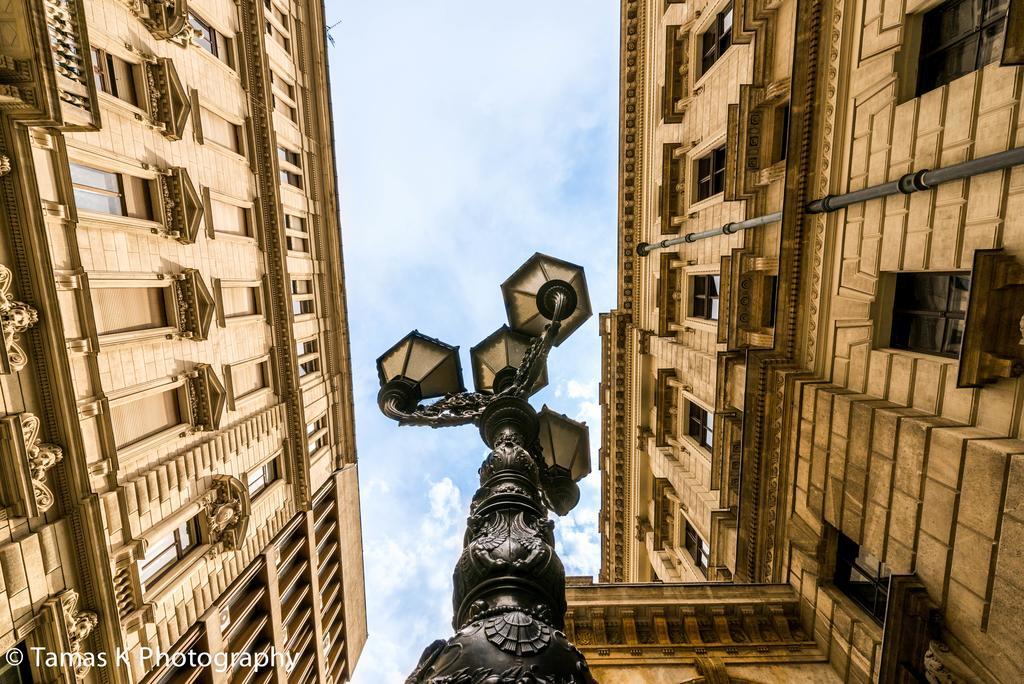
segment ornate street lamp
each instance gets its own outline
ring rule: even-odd
[[[565,516],[580,498],[577,482],[591,472],[587,427],[545,407],[539,415],[525,399],[546,384],[546,358],[551,347],[559,344],[592,315],[582,267],[537,253],[502,285],[510,327],[502,327],[471,350],[476,393],[464,391],[457,349],[414,331],[377,360],[382,388],[377,398],[382,412],[402,424],[436,427],[475,424],[491,451],[480,468],[480,486],[472,500],[463,550],[454,572],[454,637],[435,641],[425,651],[406,684],[595,684],[584,658],[563,634],[566,605],[564,568],[554,549],[553,523],[548,518],[548,509]]]

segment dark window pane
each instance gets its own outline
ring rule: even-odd
[[[932,89],[948,83],[963,75],[979,69],[986,64],[999,58],[1002,51],[1002,38],[1008,0],[954,0],[940,5],[925,14],[922,23],[922,40],[919,58],[917,91],[919,95]]]

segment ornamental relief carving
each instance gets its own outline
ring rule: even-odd
[[[0,265],[0,328],[2,326],[3,346],[0,350],[0,373],[8,373],[20,371],[27,365],[28,360],[23,348],[19,345],[19,336],[38,322],[38,313],[34,308],[23,302],[15,300],[12,292],[13,276],[8,266]]]
[[[212,489],[208,492],[203,502],[205,510],[205,539],[213,548],[213,553],[238,550],[244,542],[249,523],[250,509],[250,501],[248,490],[242,482],[235,477],[220,475],[214,477]]]
[[[41,441],[42,424],[38,417],[30,413],[4,416],[0,421],[0,488],[3,494],[3,503],[9,510],[9,515],[16,517],[35,517],[44,513],[53,506],[55,498],[46,481],[48,471],[63,459],[62,449],[58,446]]]
[[[0,177],[4,176],[10,172],[12,167],[10,159],[5,155],[0,155]]]
[[[79,594],[73,590],[67,590],[60,598],[64,625],[70,645],[70,651],[74,656],[74,673],[77,680],[84,680],[90,669],[87,659],[83,655],[86,651],[84,643],[98,624],[99,620],[95,612],[78,610]]]

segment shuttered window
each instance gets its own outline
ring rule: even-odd
[[[201,109],[202,130],[204,138],[237,153],[242,151],[242,135],[241,126],[234,124],[208,109]]]
[[[237,286],[235,287],[224,287],[222,291],[224,314],[227,318],[260,314],[259,297],[259,287]]]
[[[183,391],[179,386],[165,391],[146,395],[133,401],[117,404],[111,407],[111,419],[116,446],[120,448],[132,445],[148,437],[183,423],[180,396]]]
[[[170,326],[167,305],[168,288],[145,287],[143,288],[99,288],[92,290],[92,300],[97,331],[99,335],[119,333],[165,327]]]
[[[245,208],[213,199],[211,203],[211,211],[213,226],[216,232],[248,237],[252,236],[248,212]]]
[[[268,362],[262,361],[255,363],[248,363],[231,367],[231,374],[232,389],[236,400],[269,386]]]

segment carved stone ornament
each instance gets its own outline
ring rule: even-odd
[[[0,265],[0,326],[2,330],[4,347],[0,352],[0,372],[6,372],[19,371],[27,365],[27,357],[23,349],[18,343],[20,335],[38,322],[38,315],[36,310],[23,302],[15,300],[11,291],[13,278],[11,271],[5,265]]]
[[[52,492],[46,484],[46,475],[49,470],[63,459],[62,449],[55,445],[40,442],[41,421],[38,417],[29,413],[21,415],[21,422],[27,454],[28,465],[32,483],[33,494],[40,514],[51,508],[54,502],[54,497]]]
[[[77,680],[84,680],[90,669],[85,653],[85,642],[97,625],[99,621],[97,614],[89,611],[82,611],[78,609],[79,595],[75,590],[67,590],[60,596],[60,602],[63,621],[70,647],[70,652],[73,656],[74,665],[74,675]]]
[[[207,495],[205,503],[206,513],[206,534],[208,543],[225,551],[233,551],[240,548],[247,531],[250,512],[250,501],[247,488],[235,477],[219,475],[214,477],[213,487]]]
[[[4,176],[10,172],[12,167],[10,159],[5,155],[0,155],[0,176]]]

